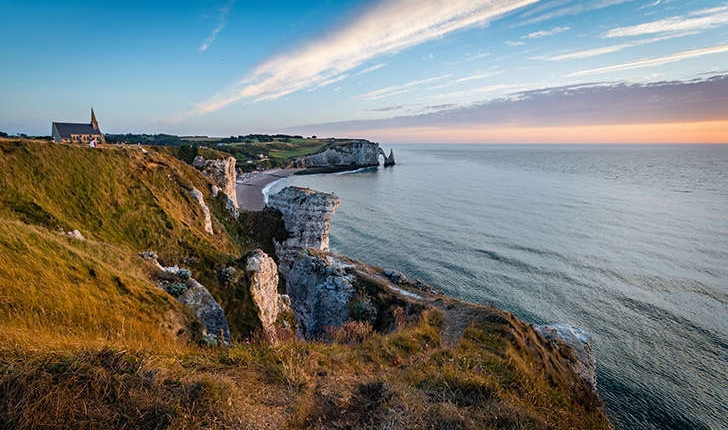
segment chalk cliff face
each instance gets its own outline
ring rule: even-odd
[[[250,252],[246,255],[246,273],[250,281],[250,289],[252,298],[258,309],[258,314],[261,324],[266,335],[270,340],[275,340],[276,334],[275,324],[279,314],[290,310],[289,304],[290,300],[287,296],[278,294],[277,289],[279,280],[277,267],[274,260],[261,250],[257,249]]]
[[[577,327],[566,324],[553,324],[547,325],[534,326],[535,330],[541,334],[546,340],[550,340],[558,346],[558,340],[572,348],[575,354],[576,361],[571,364],[575,372],[587,381],[595,392],[597,387],[596,378],[596,362],[593,350],[591,344],[591,336],[586,333]]]
[[[201,156],[196,156],[193,162],[193,166],[202,171],[202,173],[214,181],[215,185],[231,200],[234,208],[238,207],[236,192],[236,174],[235,170],[236,160],[233,156],[222,159],[206,159]]]
[[[224,311],[211,294],[205,287],[195,280],[191,278],[184,282],[187,288],[185,292],[178,297],[178,300],[193,310],[198,317],[204,324],[207,334],[220,338],[225,342],[230,341],[230,332]]]
[[[380,153],[380,149],[377,143],[361,140],[348,142],[335,144],[327,147],[322,151],[318,153],[296,159],[293,162],[294,167],[312,168],[325,167],[337,168],[352,167],[360,167],[377,166],[379,163],[378,158]]]
[[[190,308],[197,316],[205,328],[205,334],[216,341],[228,342],[230,338],[230,330],[224,311],[206,287],[191,277],[191,272],[186,269],[181,269],[177,266],[169,267],[163,267],[157,262],[155,252],[145,252],[141,256],[163,270],[158,273],[159,285],[183,304]]]
[[[293,187],[288,187],[268,197],[268,206],[281,212],[284,225],[289,235],[285,241],[281,242],[274,239],[274,244],[279,263],[279,272],[285,277],[302,252],[309,248],[329,252],[329,228],[332,217],[341,200],[335,195],[315,191],[307,188]]]
[[[200,206],[203,212],[204,218],[205,231],[210,234],[214,234],[211,217],[210,211],[205,202],[203,194],[197,189],[193,187],[189,192],[192,197]]]
[[[296,262],[288,274],[286,281],[286,290],[290,298],[292,308],[298,323],[298,336],[310,339],[322,337],[325,327],[340,327],[350,316],[349,302],[356,295],[356,290],[352,283],[355,277],[352,265],[334,256],[323,254],[317,255],[306,251]]]

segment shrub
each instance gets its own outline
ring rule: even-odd
[[[336,327],[328,326],[324,327],[324,333],[327,338],[333,342],[343,344],[358,344],[369,338],[373,332],[373,329],[371,324],[367,322],[357,321],[347,321],[340,327]]]
[[[351,318],[356,321],[360,321],[370,323],[376,322],[378,312],[376,307],[368,296],[364,295],[362,296],[358,296],[351,300],[349,304]]]
[[[179,297],[184,294],[187,290],[188,289],[185,283],[173,283],[173,284],[169,284],[165,286],[165,290],[170,294],[175,297]]]

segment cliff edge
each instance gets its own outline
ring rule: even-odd
[[[320,151],[314,154],[309,155],[292,159],[291,162],[292,167],[311,169],[319,169],[342,170],[378,166],[380,154],[381,155],[385,166],[390,166],[395,164],[393,150],[388,157],[379,144],[365,140],[351,140],[349,141],[340,141],[334,142],[326,146]]]

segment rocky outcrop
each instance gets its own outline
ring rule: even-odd
[[[236,161],[235,157],[229,157],[222,159],[206,159],[201,156],[196,156],[193,161],[193,166],[202,171],[203,174],[212,179],[214,183],[232,202],[234,208],[238,207],[236,191],[236,173],[235,169]]]
[[[354,267],[341,259],[321,253],[305,252],[296,262],[289,272],[286,281],[286,288],[298,325],[298,336],[310,339],[319,338],[323,335],[325,326],[340,327],[350,316],[349,303],[356,294],[356,290],[352,283],[355,277],[352,271]]]
[[[203,324],[207,335],[213,335],[225,342],[230,341],[230,332],[224,311],[211,294],[205,287],[195,280],[191,278],[185,282],[187,289],[177,298],[182,303],[193,310]]]
[[[87,240],[86,239],[79,230],[65,231],[61,230],[60,232],[67,237],[78,240],[83,241]]]
[[[292,160],[293,167],[310,168],[355,168],[373,166],[377,166],[380,149],[378,144],[364,140],[357,140],[353,141],[331,144],[324,148],[321,152],[303,157]]]
[[[393,149],[390,149],[390,153],[389,156],[385,157],[384,158],[384,167],[392,166],[396,164],[393,152]]]
[[[285,313],[290,311],[290,299],[285,295],[280,295],[277,290],[279,280],[277,267],[274,260],[261,250],[257,249],[249,252],[246,256],[246,273],[250,282],[250,288],[251,296],[258,310],[258,316],[266,336],[271,340],[275,340],[276,334],[276,329],[275,324],[280,313]]]
[[[226,343],[230,341],[230,329],[224,311],[209,291],[199,282],[192,278],[189,270],[175,266],[163,268],[158,276],[160,280],[160,286],[195,313],[204,327],[203,340],[209,344]],[[142,257],[158,265],[157,260],[147,253],[143,253]]]
[[[206,232],[212,234],[214,233],[212,226],[211,216],[210,211],[205,202],[203,194],[197,189],[193,187],[189,192],[193,198],[200,206],[203,212],[204,218],[204,224]]]
[[[405,275],[401,272],[397,270],[393,270],[389,269],[391,270],[385,270],[384,273],[393,283],[399,285],[407,282],[408,281],[406,275]]]
[[[309,248],[329,252],[329,230],[331,218],[340,202],[339,198],[332,194],[318,192],[307,188],[293,187],[288,187],[268,197],[268,206],[281,212],[284,225],[289,237],[282,242],[274,239],[274,244],[279,263],[278,271],[285,277],[303,251]]]
[[[559,342],[565,344],[573,350],[576,359],[572,363],[575,372],[589,383],[595,392],[597,387],[596,380],[596,362],[593,350],[591,344],[591,336],[579,328],[571,325],[558,323],[560,324],[543,325],[535,326],[533,328],[546,339],[559,346]]]

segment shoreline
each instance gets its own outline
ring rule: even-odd
[[[273,183],[290,176],[303,169],[273,169],[257,173],[241,181],[236,181],[236,193],[239,209],[245,211],[259,211],[264,209],[265,205],[265,198],[264,193]]]
[[[245,211],[260,211],[264,209],[267,203],[267,195],[272,185],[280,180],[293,175],[301,174],[306,175],[329,174],[337,175],[357,173],[371,169],[375,169],[379,166],[364,166],[353,169],[349,166],[346,168],[324,168],[320,169],[312,168],[300,168],[272,169],[254,173],[241,181],[236,181],[236,193],[238,204],[238,209]]]

